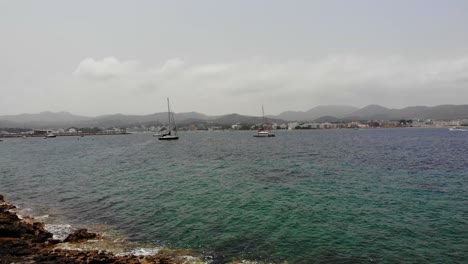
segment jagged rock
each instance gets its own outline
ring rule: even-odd
[[[22,256],[36,254],[39,252],[39,249],[33,246],[29,243],[28,242],[18,238],[0,238],[0,255],[7,254],[15,256]]]
[[[11,224],[20,220],[16,214],[9,212],[5,210],[1,210],[3,211],[0,211],[0,225]]]
[[[35,222],[32,224],[19,218],[14,211],[10,212],[12,205],[3,202],[3,196],[0,194],[0,227],[0,263],[58,263],[89,264],[93,263],[98,264],[122,264],[157,263],[162,264],[183,263],[172,256],[161,254],[150,256],[140,257],[131,255],[129,256],[115,256],[111,253],[103,251],[83,251],[54,248],[54,245],[60,243],[60,241],[52,239],[52,234],[45,230],[43,223]],[[86,240],[100,238],[97,234],[88,232],[86,229],[80,229],[66,238],[65,242],[81,242]]]
[[[67,238],[65,238],[64,242],[81,242],[86,241],[91,239],[95,239],[99,237],[97,234],[88,232],[87,229],[80,229],[67,236]]]

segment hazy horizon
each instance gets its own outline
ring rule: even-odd
[[[349,105],[361,108],[370,104],[376,104],[389,108],[401,108],[418,105],[431,106],[447,104],[465,104],[468,97],[468,35],[465,28],[468,23],[468,1],[381,1],[361,0],[345,2],[339,1],[241,1],[225,2],[203,0],[170,2],[158,1],[127,2],[123,1],[86,1],[74,2],[52,1],[0,1],[0,33],[2,37],[0,56],[0,115],[64,111],[83,116],[95,116],[119,113],[140,115],[166,111],[166,97],[171,97],[171,106],[175,112],[196,112],[212,115],[235,113],[258,116],[263,103],[267,115],[276,115],[285,111],[306,111],[318,105]]]
[[[77,116],[89,117],[92,118],[101,116],[120,115],[149,115],[162,113],[166,113],[167,111],[156,112],[136,114],[131,114],[123,112],[108,113],[97,115],[84,115],[65,110],[59,111],[50,111],[46,110],[46,111],[22,113],[13,114],[5,115],[0,115],[1,116],[9,116],[37,114],[43,114],[48,113],[57,114],[64,113],[71,114]],[[431,106],[425,105],[417,105],[407,106],[399,108],[395,108],[387,107],[383,105],[373,104],[369,104],[362,107],[360,107],[349,105],[319,105],[303,110],[286,110],[282,111],[277,114],[273,114],[265,113],[266,116],[274,116],[279,115],[286,112],[306,112],[313,109],[317,107],[354,107],[358,110],[368,106],[373,106],[377,105],[389,109],[401,109],[409,107],[430,107],[441,106],[440,104]],[[236,112],[216,114],[207,114],[202,112],[196,111],[186,111],[182,112],[173,110],[171,111],[177,114],[191,113],[195,113],[204,114],[208,116],[220,116],[233,114],[237,114],[249,116],[262,116],[261,112],[256,114],[241,114],[240,112]],[[442,104],[445,105],[456,105],[454,104]],[[468,105],[468,104],[459,104],[462,105]]]

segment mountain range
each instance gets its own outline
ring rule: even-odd
[[[318,106],[306,111],[287,111],[280,114],[267,116],[268,120],[271,122],[281,123],[289,121],[319,121],[323,122],[327,121],[331,122],[341,120],[345,121],[362,120],[393,120],[417,118],[426,119],[468,119],[468,105],[441,105],[432,107],[424,106],[413,106],[400,109],[392,109],[377,105],[371,105],[361,108],[350,106],[329,105],[325,106]],[[36,114],[30,114],[8,115],[0,116],[0,128],[43,128],[92,127],[124,127],[142,125],[152,125],[164,123],[167,119],[167,113],[164,112],[145,115],[128,115],[120,114],[106,115],[95,117],[91,117],[75,115],[67,112],[43,112]],[[230,125],[238,123],[249,124],[262,123],[262,117],[233,114],[218,116],[210,116],[195,112],[175,113],[174,115],[178,124],[204,123],[217,125]]]

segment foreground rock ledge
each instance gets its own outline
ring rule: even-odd
[[[3,195],[0,195],[0,263],[104,263],[186,263],[186,261],[169,252],[161,252],[152,256],[116,256],[109,252],[92,250],[88,251],[61,249],[56,247],[61,241],[52,239],[52,234],[44,229],[44,223],[34,221],[34,219],[20,219],[14,210],[15,206],[4,201]],[[100,238],[98,234],[87,232],[87,229],[80,229],[66,238],[67,242],[77,242]]]

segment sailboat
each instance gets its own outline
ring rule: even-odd
[[[275,135],[272,131],[271,133],[271,125],[268,124],[266,118],[265,119],[264,108],[262,104],[262,112],[263,122],[262,127],[261,127],[257,130],[257,134],[252,135],[255,137],[275,137]]]
[[[161,140],[178,140],[179,138],[177,135],[177,128],[175,123],[174,116],[170,108],[169,98],[167,98],[168,112],[168,126],[166,131],[159,135],[158,139]]]

